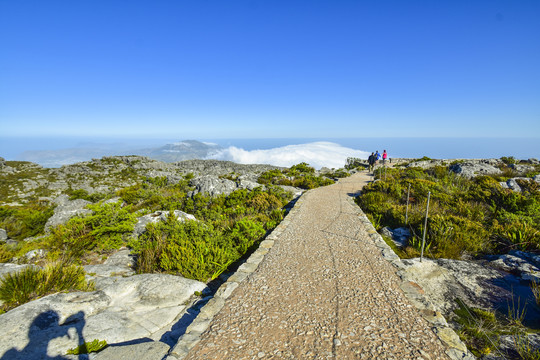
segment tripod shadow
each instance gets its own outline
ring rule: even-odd
[[[75,328],[78,338],[78,344],[81,345],[85,343],[82,331],[85,325],[84,312],[80,311],[66,319],[63,324],[59,324],[60,317],[56,311],[50,310],[40,313],[33,321],[28,332],[28,337],[29,341],[25,348],[21,350],[13,348],[4,353],[0,360],[17,360],[28,359],[59,360],[68,359],[67,357],[59,356],[48,356],[47,351],[48,345],[50,341],[56,338],[66,336],[71,337],[67,330]],[[82,354],[77,356],[79,360],[89,360],[88,354]]]

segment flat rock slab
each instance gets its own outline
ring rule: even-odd
[[[124,346],[111,346],[96,354],[93,360],[134,360],[138,359],[151,360],[161,360],[167,353],[169,349],[169,346],[161,342],[150,341],[132,345]]]
[[[203,283],[173,275],[155,274],[143,274],[129,277],[95,278],[97,291],[91,292],[57,293],[22,305],[0,316],[0,359],[38,359],[63,358],[69,348],[74,348],[83,342],[89,342],[95,339],[104,340],[110,345],[157,340],[167,341],[169,336],[174,338],[174,325],[184,312],[195,291],[203,291],[207,286]],[[145,357],[135,357],[131,359],[145,359]]]
[[[383,257],[381,248],[371,239],[369,231],[360,219],[358,209],[350,200],[350,194],[356,193],[369,178],[363,173],[343,179],[334,185],[309,191],[300,198],[292,213],[287,216],[288,224],[281,233],[273,237],[274,244],[257,269],[244,280],[226,301],[196,345],[191,348],[173,349],[169,358],[203,359],[447,359],[446,350],[430,325],[409,302],[400,287],[401,281],[391,263]],[[185,336],[196,336],[196,331]]]

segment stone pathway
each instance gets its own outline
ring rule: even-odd
[[[381,251],[370,237],[369,230],[360,219],[358,210],[351,200],[351,195],[357,192],[371,178],[365,172],[340,180],[337,184],[309,191],[302,196],[294,210],[287,217],[289,224],[282,233],[275,238],[273,246],[253,273],[247,276],[224,303],[223,307],[213,318],[207,330],[200,336],[200,340],[187,355],[172,351],[167,358],[204,359],[446,359],[445,348],[433,331],[431,326],[409,302],[400,287],[401,281],[392,265],[381,256]]]

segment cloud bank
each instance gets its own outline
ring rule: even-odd
[[[318,169],[322,167],[335,168],[340,168],[345,165],[347,157],[354,157],[366,159],[369,155],[368,152],[348,148],[332,142],[314,142],[305,144],[291,145],[265,150],[246,150],[232,146],[213,155],[209,158],[220,160],[227,160],[243,164],[268,164],[287,167],[297,164],[301,162],[305,162]]]

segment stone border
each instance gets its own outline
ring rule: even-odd
[[[399,257],[376,230],[368,218],[359,206],[355,203],[353,198],[349,198],[350,203],[353,205],[361,221],[364,225],[371,239],[374,243],[381,251],[382,256],[395,267],[398,269],[397,274],[401,279],[401,283],[400,287],[411,304],[416,307],[422,317],[432,325],[432,329],[437,336],[447,348],[446,353],[452,360],[473,360],[477,358],[468,350],[466,346],[455,332],[448,324],[445,318],[437,308],[425,295],[421,286],[406,277],[404,271],[407,267]]]
[[[189,352],[200,340],[201,335],[208,329],[214,317],[223,307],[227,298],[229,298],[233,292],[251,273],[255,272],[259,265],[270,250],[273,247],[274,243],[290,224],[304,201],[303,195],[299,196],[294,205],[276,228],[261,242],[259,246],[243,264],[219,288],[211,299],[201,308],[199,313],[180,338],[175,346],[171,348],[164,360],[181,360],[185,358]]]

